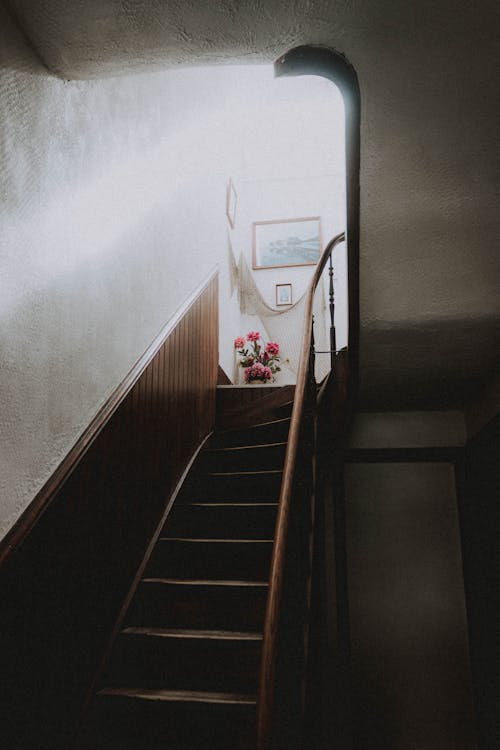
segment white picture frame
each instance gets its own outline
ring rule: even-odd
[[[288,306],[293,304],[292,291],[292,283],[281,283],[276,285],[276,306]]]
[[[321,257],[322,248],[321,221],[319,216],[290,219],[253,222],[253,270],[259,269],[294,266],[316,265]]]

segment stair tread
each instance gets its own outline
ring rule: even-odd
[[[129,627],[122,630],[122,633],[127,634],[139,635],[170,638],[203,639],[245,641],[262,641],[262,634],[256,632],[223,630],[183,629],[176,629],[152,627]]]
[[[219,472],[207,472],[205,476],[246,476],[250,475],[254,476],[257,475],[282,474],[282,469],[266,469],[262,470],[249,471],[245,471],[237,470],[239,471]]]
[[[183,510],[191,507],[204,508],[208,508],[212,507],[217,508],[240,508],[247,507],[251,508],[260,507],[270,507],[277,508],[279,504],[276,502],[237,502],[233,503],[229,502],[216,502],[209,501],[205,502],[195,502],[187,503],[183,506]]]
[[[231,579],[187,579],[156,577],[147,577],[142,579],[142,583],[159,583],[179,585],[216,586],[255,587],[268,587],[268,581],[250,581]]]
[[[256,506],[264,504],[269,504],[276,505],[278,504],[276,500],[269,500],[269,503],[264,503],[257,498],[254,500],[247,498],[241,501],[233,499],[228,499],[226,502],[223,497],[216,500],[209,498],[205,501],[199,496],[197,501],[199,505],[223,505],[236,506],[234,505]]]
[[[260,449],[269,449],[269,448],[286,446],[288,442],[284,441],[282,442],[276,442],[257,444],[248,444],[235,446],[231,446],[218,448],[207,448],[203,453],[221,453],[235,451],[251,450]]]
[[[152,689],[146,689],[130,687],[114,688],[116,687],[102,688],[97,694],[107,696],[127,697],[145,700],[172,702],[191,702],[225,704],[236,704],[255,705],[256,701],[256,696],[246,694],[180,690]]]
[[[277,424],[291,421],[290,420],[290,417],[286,417],[278,419],[237,427],[230,427],[225,429],[221,429],[216,431],[215,435],[224,433],[224,434],[232,432],[242,432],[246,430],[250,430],[264,426]]]
[[[272,539],[224,538],[217,538],[179,537],[160,537],[159,542],[182,542],[198,544],[198,543],[233,544],[273,544],[274,540]]]

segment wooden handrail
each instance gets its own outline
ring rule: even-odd
[[[283,602],[288,534],[294,498],[294,492],[299,464],[299,447],[303,425],[308,383],[311,373],[311,361],[313,341],[313,312],[314,294],[324,269],[335,247],[346,239],[343,231],[334,237],[327,245],[316,268],[307,293],[305,315],[296,385],[280,493],[273,551],[271,560],[269,589],[264,627],[259,692],[257,708],[257,750],[270,750],[273,746],[273,735],[277,670],[280,641],[280,623],[283,613]]]

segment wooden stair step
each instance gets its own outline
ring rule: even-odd
[[[125,629],[121,632],[128,634],[133,634],[171,638],[185,638],[204,639],[227,640],[254,641],[262,641],[262,634],[257,632],[233,631],[222,630],[180,629],[171,628],[167,629],[163,628],[139,627],[130,627]]]
[[[215,504],[232,506],[237,505],[247,506],[251,505],[255,506],[259,506],[264,503],[277,505],[279,494],[279,487],[276,491],[276,495],[272,497],[258,496],[256,489],[255,498],[249,493],[248,497],[240,497],[234,493],[228,493],[227,496],[205,496],[198,494],[192,502],[186,500],[183,504],[188,505],[197,504],[211,506]]]
[[[244,471],[248,469],[254,471],[270,469],[282,469],[287,443],[283,441],[252,445],[244,445],[214,448],[208,448],[200,455],[200,469],[210,471]]]
[[[87,730],[80,739],[76,750],[167,750],[205,750],[212,748],[219,750],[255,750],[255,730],[256,698],[254,694],[208,691],[148,689],[132,687],[104,688],[96,696]]]
[[[143,688],[164,688],[180,690],[206,690],[243,693],[257,690],[262,637],[258,633],[237,631],[205,630],[185,630],[141,627],[125,629],[117,639],[108,671],[104,680],[106,686],[134,685]]]
[[[273,540],[174,538],[164,537],[159,539],[146,569],[146,577],[163,577],[195,579],[224,579],[229,576],[239,580],[268,579]]]
[[[246,501],[250,500],[257,501],[277,501],[281,485],[282,470],[276,470],[253,471],[236,471],[224,472],[216,471],[204,473],[191,480],[183,489],[183,496],[186,502],[229,499],[233,501],[239,500]]]
[[[273,410],[274,414],[278,416],[285,417],[290,417],[293,407],[293,400],[290,400],[281,405]]]
[[[288,434],[290,422],[290,417],[282,417],[268,421],[264,421],[246,428],[236,428],[224,430],[217,430],[211,438],[208,445],[209,448],[237,446],[244,445],[253,445],[286,441]]]
[[[256,706],[256,694],[248,695],[236,693],[231,693],[208,691],[190,691],[155,689],[117,688],[104,688],[98,692],[102,695],[117,696],[135,698],[142,700],[147,700],[171,702],[196,703],[227,705],[243,705]]]
[[[260,631],[262,629],[268,589],[266,581],[208,580],[188,580],[161,578],[151,578],[142,580],[126,619],[126,626],[155,626],[177,628],[244,630]]]
[[[202,538],[210,536],[221,538],[234,538],[238,535],[248,538],[272,538],[274,533],[278,504],[273,502],[255,503],[208,502],[204,503],[191,503],[177,506],[162,531],[162,537],[190,536]]]
[[[287,404],[294,398],[295,386],[291,385],[280,386],[268,384],[251,388],[246,385],[223,387],[217,387],[216,410],[216,425],[223,428],[248,426],[276,416],[283,405]]]

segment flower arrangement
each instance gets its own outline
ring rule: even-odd
[[[246,337],[237,337],[234,341],[234,347],[240,358],[239,365],[244,368],[244,379],[246,383],[256,382],[264,382],[275,381],[274,374],[280,371],[279,362],[279,344],[273,342],[269,342],[264,346],[261,340],[260,333],[256,331],[250,331]]]

